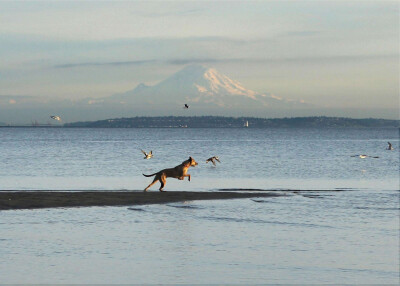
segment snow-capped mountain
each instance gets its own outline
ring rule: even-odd
[[[150,107],[156,108],[161,107],[169,109],[169,107],[176,108],[176,105],[182,105],[186,103],[198,109],[209,108],[231,109],[240,108],[244,109],[261,108],[287,108],[293,105],[300,105],[303,103],[291,101],[272,95],[259,93],[245,88],[238,82],[220,73],[213,68],[209,68],[199,65],[189,65],[168,78],[153,86],[148,86],[142,83],[132,90],[121,94],[114,95],[104,100],[122,104],[135,104],[135,106]]]
[[[60,99],[56,98],[32,96],[0,96],[0,121],[9,122],[28,122],[32,121],[49,122],[49,115],[60,115],[63,121],[94,120],[119,117],[144,116],[169,116],[196,115],[245,116],[278,117],[290,115],[299,115],[310,106],[300,102],[287,100],[270,94],[264,94],[245,88],[238,82],[212,68],[208,68],[201,65],[189,65],[157,84],[151,86],[141,83],[134,90],[101,98],[86,98],[79,100]],[[183,108],[184,103],[190,106],[189,110]]]

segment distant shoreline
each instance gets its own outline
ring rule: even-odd
[[[59,126],[52,126],[46,125],[40,126],[24,125],[7,125],[1,126],[0,124],[0,128],[66,128],[63,125]]]
[[[340,117],[327,117],[323,116],[317,117],[307,117],[275,118],[271,119],[252,117],[234,117],[212,116],[163,116],[161,117],[141,117],[121,118],[84,122],[79,122],[64,124],[65,127],[81,127],[104,128],[241,128],[245,129],[252,128],[334,128],[363,127],[399,127],[400,120],[378,119],[371,118],[361,119],[356,119]]]
[[[21,126],[0,126],[0,128],[9,129],[17,128],[38,129],[52,128],[53,129],[103,129],[159,129],[246,129],[239,127],[180,127],[176,126],[166,127],[112,127],[76,127],[54,126]],[[372,128],[391,129],[395,129],[400,128],[395,126],[371,126],[367,127],[357,126],[339,127],[341,126],[325,127],[322,126],[318,127],[293,127],[284,126],[280,127],[254,127],[250,129],[274,129],[285,128],[289,129],[302,128],[316,128],[314,129],[323,128],[339,129],[344,128]]]
[[[250,128],[329,128],[399,128],[400,124],[400,120],[372,118],[355,119],[353,118],[320,116],[308,117],[275,118],[239,117],[209,116],[159,116],[152,117],[136,116],[138,117],[120,118],[116,118],[103,120],[75,122],[55,125],[43,124],[27,125],[13,125],[3,123],[0,127],[41,128],[241,128],[245,129]]]
[[[125,206],[142,205],[201,200],[209,200],[232,199],[262,197],[274,197],[285,195],[271,192],[244,192],[222,191],[205,192],[173,191],[164,192],[154,191],[143,192],[138,190],[133,191],[0,191],[0,210],[34,209],[53,208],[61,207],[65,208],[74,207],[107,206]]]

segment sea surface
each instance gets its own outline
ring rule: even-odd
[[[182,181],[168,178],[165,191],[221,191],[225,190],[275,192],[283,195],[279,197],[212,201],[194,201],[142,206],[70,208],[0,211],[0,283],[206,283],[237,283],[242,284],[285,283],[399,284],[399,129],[350,128],[340,129],[295,129],[291,128],[257,129],[248,128],[232,129],[78,129],[56,128],[0,128],[0,190],[99,190],[143,190],[153,179],[143,177],[141,173],[150,174],[165,168],[174,167],[191,156],[200,164],[188,170],[193,179]],[[215,154],[222,161],[215,166],[204,161]],[[140,150],[153,151],[154,158],[146,161]],[[386,150],[388,140],[394,145],[394,151]],[[361,154],[372,156],[367,158],[351,157]],[[158,191],[158,183],[149,190]]]

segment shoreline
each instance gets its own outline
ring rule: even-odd
[[[0,191],[0,210],[37,209],[65,207],[63,208],[76,207],[107,206],[128,206],[152,204],[159,204],[175,202],[202,200],[237,199],[241,198],[272,197],[284,196],[284,194],[279,194],[271,192],[235,192],[231,191],[213,192],[168,191],[166,192],[152,191],[146,192],[136,190],[132,191],[36,191],[10,191]]]

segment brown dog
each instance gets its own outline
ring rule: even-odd
[[[142,174],[145,175],[143,176],[150,177],[155,175],[155,177],[152,183],[151,183],[146,187],[144,191],[146,191],[154,184],[158,181],[160,181],[161,185],[159,190],[162,192],[164,187],[166,183],[166,178],[169,177],[176,178],[180,180],[184,180],[185,177],[188,177],[189,182],[191,179],[191,175],[186,173],[189,167],[198,165],[198,163],[191,157],[189,157],[189,159],[183,162],[179,165],[173,168],[165,169],[162,170],[156,173],[149,175]]]

